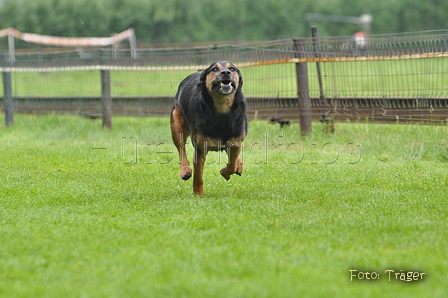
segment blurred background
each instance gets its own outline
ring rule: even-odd
[[[340,20],[333,21],[325,20],[311,20],[306,17],[308,13],[358,17],[364,14],[373,15],[372,34],[397,33],[448,28],[448,20],[446,13],[448,6],[448,1],[436,0],[366,0],[362,1],[340,0],[237,0],[229,1],[191,0],[187,1],[181,0],[0,0],[0,29],[11,27],[23,32],[35,33],[58,36],[83,37],[110,36],[112,32],[121,32],[129,28],[134,28],[139,46],[154,46],[161,43],[181,43],[210,42],[240,42],[279,39],[310,35],[309,26],[318,26],[320,36],[346,36],[363,29],[360,25]],[[18,41],[15,48],[27,47],[31,45]],[[7,40],[1,39],[0,48],[7,48]]]

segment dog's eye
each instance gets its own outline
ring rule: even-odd
[[[229,70],[233,72],[237,70],[233,67],[229,67]]]
[[[211,69],[213,70],[211,71],[215,72],[219,71],[219,68],[217,67],[215,67]]]

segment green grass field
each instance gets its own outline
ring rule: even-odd
[[[448,126],[385,125],[337,123],[335,135],[322,135],[320,124],[314,123],[312,136],[301,138],[298,123],[283,129],[265,122],[252,121],[244,149],[245,170],[242,176],[226,181],[218,174],[227,159],[216,153],[209,154],[204,175],[205,196],[192,195],[192,182],[180,180],[176,154],[172,145],[168,118],[113,118],[113,130],[102,130],[100,122],[75,116],[34,116],[16,114],[13,127],[4,128],[4,118],[0,115],[0,297],[316,297],[446,297],[448,290],[447,276],[448,272]],[[401,274],[408,271],[424,273],[418,281],[400,281]],[[380,279],[358,280],[358,272],[374,272]]]

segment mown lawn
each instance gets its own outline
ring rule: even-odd
[[[18,114],[12,127],[4,128],[4,117],[0,116],[0,297],[446,297],[448,265],[448,170],[448,126],[392,125],[337,123],[335,135],[321,134],[321,125],[315,122],[312,136],[301,138],[298,123],[284,129],[259,121],[252,121],[244,149],[245,170],[242,176],[226,181],[218,174],[227,159],[215,153],[209,155],[204,177],[206,194],[201,197],[193,195],[191,181],[180,180],[175,150],[171,143],[168,118],[113,118],[113,130],[102,130],[100,122],[74,116],[35,116]],[[349,269],[380,274],[377,280],[351,280]],[[425,273],[421,281],[404,282],[394,274],[408,271]],[[395,270],[389,280],[387,270]]]

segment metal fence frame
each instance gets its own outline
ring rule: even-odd
[[[366,119],[383,122],[406,122],[410,121],[440,123],[447,123],[448,113],[448,86],[442,88],[439,96],[435,97],[418,95],[412,96],[339,96],[325,96],[325,86],[320,85],[320,94],[309,94],[308,81],[331,75],[324,72],[316,77],[309,77],[308,68],[326,63],[384,61],[393,61],[423,59],[448,59],[448,30],[429,31],[397,34],[374,35],[368,36],[361,44],[351,36],[335,37],[316,37],[255,42],[238,45],[214,45],[207,47],[151,49],[138,49],[138,55],[133,55],[129,49],[105,49],[107,48],[57,50],[40,49],[33,52],[17,52],[14,61],[10,61],[8,55],[3,55],[1,71],[3,75],[4,96],[2,101],[7,125],[13,124],[12,111],[38,113],[53,112],[76,113],[91,117],[103,116],[103,126],[110,127],[112,113],[116,115],[137,115],[141,116],[168,115],[171,108],[173,95],[134,97],[130,96],[118,97],[110,96],[110,70],[149,71],[177,69],[196,71],[204,68],[210,63],[221,60],[230,60],[240,67],[253,67],[280,64],[295,64],[298,91],[293,96],[247,96],[250,117],[267,118],[272,116],[300,119],[302,126],[306,126],[309,121],[300,117],[330,117],[342,120],[356,121]],[[11,72],[37,72],[68,71],[72,70],[98,70],[101,75],[102,89],[102,97],[83,96],[59,98],[14,96],[8,76]],[[441,75],[448,77],[448,69],[443,69]]]

